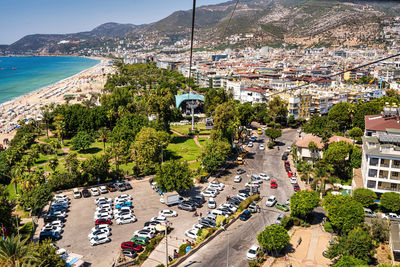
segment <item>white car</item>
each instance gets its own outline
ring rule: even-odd
[[[112,211],[112,204],[98,204],[97,207],[99,210],[102,209],[107,209],[107,210],[111,209]]]
[[[99,196],[100,194],[100,190],[99,192],[98,188],[91,188],[90,190],[92,195],[95,196]]]
[[[114,202],[122,202],[129,201],[133,199],[131,195],[127,194],[123,194],[119,196],[117,196],[114,200]]]
[[[108,189],[104,186],[100,186],[99,189],[102,195],[103,194],[108,193]]]
[[[102,211],[111,212],[113,211],[111,207],[112,206],[106,207],[105,208],[102,204],[101,206],[96,207],[96,212]]]
[[[136,217],[133,215],[125,215],[121,217],[119,217],[116,221],[116,223],[119,225],[123,224],[132,223],[137,221]]]
[[[142,230],[138,230],[134,232],[134,237],[144,237],[150,239],[151,239],[155,236],[155,232],[154,229],[140,229]]]
[[[63,222],[59,220],[55,220],[57,221],[54,221],[50,223],[46,224],[48,225],[57,226],[57,227],[61,227],[61,228],[65,226]]]
[[[113,219],[113,215],[112,214],[104,213],[100,213],[102,214],[98,214],[94,216],[93,221],[95,221],[99,219],[111,219],[109,220]]]
[[[289,178],[291,183],[292,184],[298,183],[297,182],[297,181],[296,177],[291,177]]]
[[[291,152],[291,147],[290,146],[286,148],[285,152]]]
[[[124,217],[129,216],[131,217],[134,216],[131,211],[128,212],[118,213],[114,215],[114,217],[116,220]]]
[[[151,222],[153,221],[157,221],[162,223],[167,221],[167,218],[163,216],[160,216],[156,217],[151,218],[150,222],[151,220]]]
[[[109,229],[107,230],[111,231],[111,229],[109,225],[107,224],[101,224],[99,225],[98,225],[92,228],[91,231],[93,232],[97,230],[104,229]]]
[[[247,146],[249,147],[253,147],[253,142],[249,142]]]
[[[264,132],[267,128],[266,126],[262,126],[261,128]]]
[[[273,195],[269,197],[266,202],[266,206],[271,207],[275,205],[277,201],[275,195],[274,197]]]
[[[234,178],[234,182],[236,183],[240,183],[242,179],[243,178],[239,175],[236,175]]]
[[[69,201],[70,200],[68,196],[60,194],[59,195],[55,195],[53,198],[54,200],[58,202],[59,201],[67,201],[65,200]]]
[[[57,199],[59,200],[54,200],[54,203],[63,204],[67,204],[69,207],[69,201],[70,203],[69,199]]]
[[[243,193],[239,193],[238,195],[237,193],[237,196],[240,200],[245,201],[243,200],[247,199],[247,195]]]
[[[265,150],[265,146],[261,144],[259,147],[259,150]]]
[[[108,234],[101,234],[103,235],[98,235],[91,239],[90,241],[90,245],[93,246],[106,243],[111,241],[111,239],[106,235]]]
[[[249,260],[254,260],[257,256],[257,254],[259,250],[259,246],[257,245],[253,245],[248,251],[246,255],[246,259]]]
[[[112,204],[113,203],[111,198],[101,197],[99,198],[98,198],[94,200],[95,204],[104,203]]]
[[[194,224],[192,227],[192,229],[196,229],[197,230],[206,228],[207,227],[201,224]]]
[[[186,231],[185,230],[185,235],[188,236],[188,237],[193,239],[197,239],[197,235],[198,229],[190,229]]]
[[[253,182],[249,182],[245,184],[245,187],[255,187],[259,188],[260,186],[260,184],[258,182],[252,181]]]
[[[221,190],[223,190],[225,186],[223,183],[216,181],[211,181],[210,184],[211,185],[217,186],[221,188]]]
[[[159,212],[159,216],[170,217],[177,217],[178,215],[179,214],[175,211],[167,209],[163,210]]]
[[[266,181],[270,180],[270,177],[266,174],[264,173],[260,173],[259,175],[259,179],[260,177],[261,179]]]
[[[102,229],[96,230],[91,232],[88,236],[88,238],[89,240],[95,237],[96,236],[101,235],[105,234],[104,235],[110,236],[111,234],[110,230],[106,228],[104,228]]]
[[[208,208],[211,209],[215,209],[216,207],[216,203],[214,199],[215,198],[210,197],[208,200]]]
[[[41,231],[44,232],[50,231],[52,232],[61,234],[63,231],[63,229],[62,228],[58,226],[54,226],[50,224],[48,224],[44,226]]]
[[[216,197],[217,193],[216,195],[216,191],[212,191],[207,189],[207,190],[204,191],[199,194],[203,195],[205,197]]]
[[[106,213],[110,215],[114,214],[113,213],[112,210],[108,209],[98,209],[100,210],[96,210],[95,215],[103,214]]]

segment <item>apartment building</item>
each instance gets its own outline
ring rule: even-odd
[[[365,116],[365,135],[363,139],[362,173],[364,186],[378,193],[393,192],[400,192],[400,108],[387,106],[382,113],[382,115],[371,115]]]
[[[288,113],[288,117],[289,116],[293,115],[295,119],[307,119],[311,117],[311,111],[312,96],[308,93],[300,92],[298,92],[294,94],[280,94],[280,96],[283,100],[287,102]]]

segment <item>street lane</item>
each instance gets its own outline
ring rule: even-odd
[[[251,174],[265,173],[278,182],[278,189],[271,189],[269,181],[263,183],[260,188],[260,191],[262,199],[259,203],[262,212],[254,214],[248,221],[244,222],[239,220],[229,227],[226,231],[215,238],[183,262],[180,266],[230,266],[243,267],[248,266],[246,258],[246,254],[248,250],[252,245],[257,243],[256,238],[257,234],[267,226],[274,223],[279,214],[284,213],[274,208],[266,207],[265,202],[270,195],[275,195],[278,200],[282,202],[289,198],[294,192],[284,169],[281,156],[285,149],[295,141],[296,134],[296,130],[286,130],[277,141],[282,142],[279,151],[276,147],[272,150],[259,150],[259,145],[262,144],[266,145],[268,140],[264,135],[260,136],[256,134],[257,138],[253,148],[244,147],[250,152],[246,160],[246,164],[239,167],[245,169],[246,173],[242,175],[243,179],[240,188],[243,188],[244,183],[249,181]],[[236,173],[236,167],[231,173],[229,180],[232,180]]]

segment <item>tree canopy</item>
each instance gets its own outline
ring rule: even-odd
[[[178,161],[174,160],[167,162],[158,169],[156,175],[154,179],[159,187],[163,192],[168,192],[175,191],[179,192],[185,189],[190,189],[193,185],[192,174],[187,163],[186,162],[182,163]]]
[[[297,192],[291,196],[290,200],[290,204],[291,216],[299,217],[304,218],[313,211],[313,209],[317,207],[319,204],[320,199],[318,194],[314,191],[306,191],[302,190]]]
[[[89,134],[86,132],[80,131],[82,132],[78,132],[76,136],[75,136],[71,139],[72,147],[75,150],[85,150],[90,147],[90,146],[94,141],[93,137]]]
[[[282,249],[290,242],[290,237],[286,229],[279,225],[271,225],[269,226],[268,226],[261,232],[257,235],[257,240],[262,248],[265,249],[270,252]]]
[[[365,188],[357,188],[353,193],[353,199],[360,203],[365,207],[368,207],[374,204],[374,202],[377,198],[377,197],[376,193],[369,189]]]
[[[328,120],[334,122],[338,125],[340,131],[344,131],[350,128],[352,124],[351,116],[353,111],[353,105],[349,103],[345,102],[341,102],[336,104],[329,110],[328,116]]]
[[[380,202],[383,207],[388,210],[392,212],[398,212],[400,209],[400,196],[398,193],[392,192],[387,192],[383,193],[380,199]]]

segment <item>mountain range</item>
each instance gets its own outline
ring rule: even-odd
[[[197,7],[196,12],[196,31],[195,35],[197,46],[220,47],[228,45],[228,37],[235,45],[242,46],[280,45],[311,46],[382,46],[386,45],[382,32],[388,21],[400,16],[400,3],[396,1],[329,0],[240,0],[229,27],[227,27],[228,21],[236,2],[235,0],[219,4]],[[162,20],[149,24],[137,25],[129,24],[107,23],[101,25],[90,31],[70,34],[39,34],[29,35],[8,46],[0,46],[0,51],[7,51],[11,53],[69,53],[92,48],[118,46],[121,40],[150,40],[154,43],[169,45],[183,39],[188,39],[190,33],[192,10],[177,11]],[[251,38],[239,38],[245,34]]]

